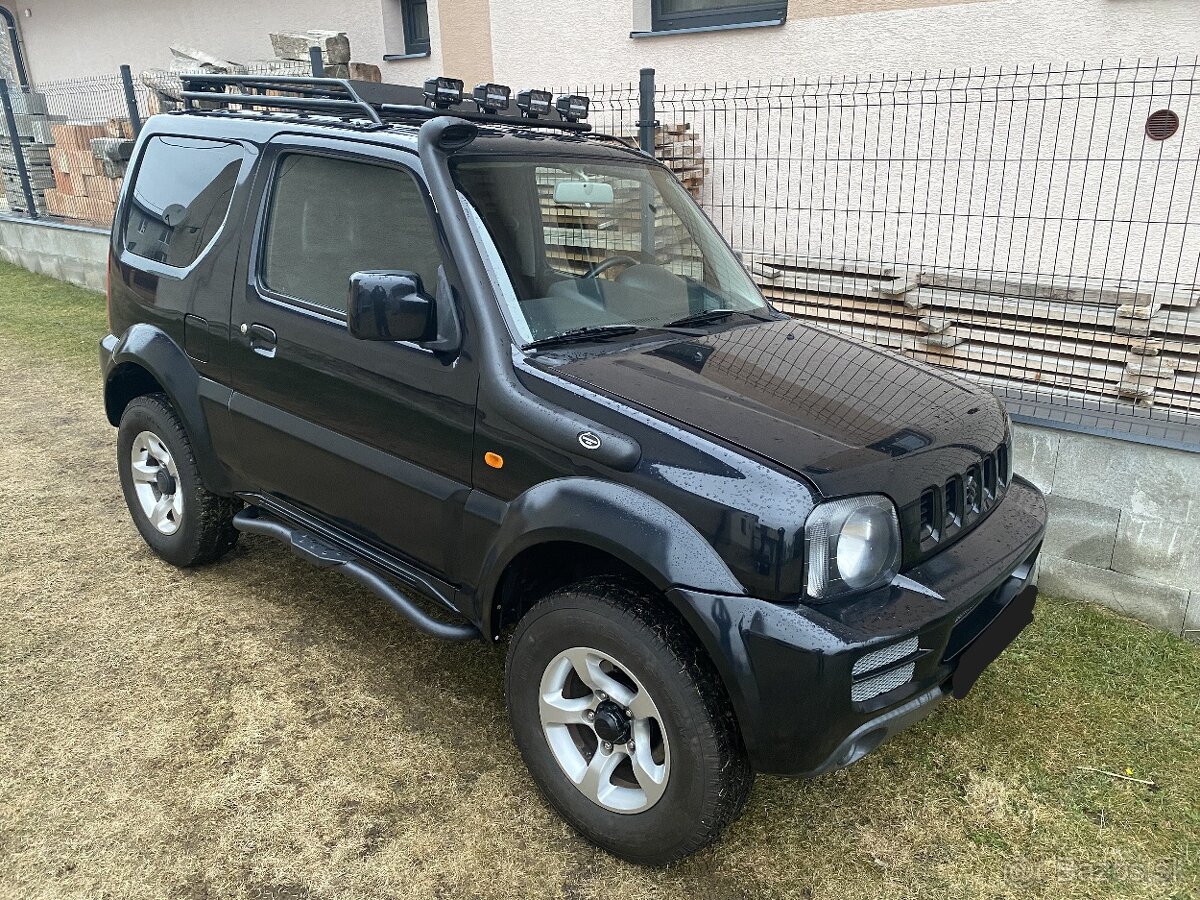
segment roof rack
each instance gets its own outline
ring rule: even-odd
[[[349,80],[295,76],[257,76],[202,74],[183,74],[181,96],[186,110],[194,110],[196,102],[249,105],[315,113],[345,114],[358,112],[379,128],[385,125],[374,108],[360,97]],[[227,91],[226,86],[234,86],[240,89],[241,93]],[[289,92],[295,96],[285,96],[282,92]],[[269,96],[267,91],[280,92]]]
[[[242,105],[350,118],[366,118],[373,129],[385,128],[392,124],[417,123],[445,114],[482,124],[590,133],[592,127],[586,123],[554,119],[532,119],[510,114],[489,114],[460,109],[441,109],[425,106],[422,88],[318,77],[194,74],[181,74],[182,88],[181,97],[186,111],[203,111],[196,104]]]

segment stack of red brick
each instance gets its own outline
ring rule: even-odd
[[[55,146],[50,151],[50,159],[56,187],[45,191],[46,209],[54,215],[96,224],[111,225],[128,158],[129,139],[133,136],[127,119],[112,119],[105,123],[97,124],[62,123],[51,126]]]

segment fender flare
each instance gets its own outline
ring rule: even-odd
[[[227,389],[200,377],[184,351],[174,340],[158,327],[147,324],[135,324],[114,341],[109,358],[103,360],[105,412],[111,424],[119,425],[121,411],[114,408],[113,385],[125,365],[135,365],[146,371],[161,387],[184,424],[201,477],[208,488],[217,493],[229,493],[231,486],[229,475],[215,453],[211,434],[201,402],[201,395],[205,385],[215,386],[222,395],[232,393]],[[229,397],[213,395],[213,402],[227,405]],[[102,345],[107,351],[109,338]]]
[[[507,504],[499,528],[482,563],[478,592],[484,634],[491,634],[500,579],[510,563],[525,549],[551,541],[571,541],[608,553],[633,568],[665,595],[671,586],[684,586],[719,594],[743,595],[747,592],[700,532],[670,507],[635,488],[583,476],[552,479],[535,485]]]

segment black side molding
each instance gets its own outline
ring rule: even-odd
[[[476,626],[467,623],[457,624],[444,622],[429,615],[393,585],[370,569],[351,553],[323,542],[310,533],[268,516],[256,507],[247,507],[234,516],[233,524],[239,531],[269,536],[287,543],[296,555],[317,567],[335,569],[359,582],[386,601],[424,633],[447,640],[464,641],[482,638]]]

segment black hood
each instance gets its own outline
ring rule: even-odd
[[[1007,439],[1007,417],[1000,402],[988,391],[952,375],[849,338],[787,319],[697,337],[579,358],[554,367],[556,372],[742,447],[809,478],[826,497],[869,492],[884,492],[902,507],[917,502],[923,490],[965,470]]]

